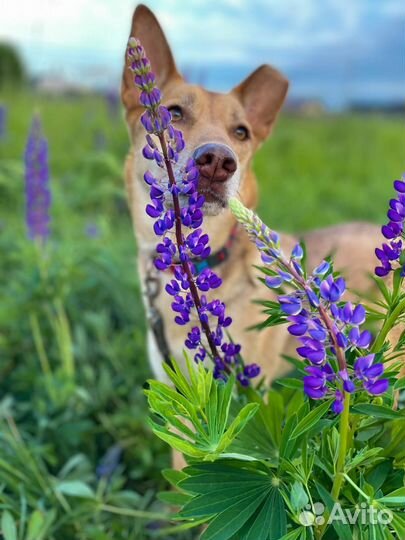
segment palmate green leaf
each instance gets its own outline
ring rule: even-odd
[[[152,429],[155,435],[164,441],[168,444],[174,449],[188,456],[204,459],[207,453],[197,448],[196,448],[195,444],[189,441],[187,441],[178,435],[174,433],[172,433],[162,426],[154,422],[150,419],[147,420]]]
[[[229,540],[246,522],[261,504],[268,494],[268,491],[257,494],[255,491],[255,496],[251,497],[245,497],[234,504],[226,507],[226,510],[216,515],[216,517],[212,520],[204,533],[201,537],[201,540]]]
[[[381,292],[388,305],[387,306],[391,304],[391,293],[388,288],[384,280],[380,278],[373,275],[370,275],[371,279],[374,281]]]
[[[258,410],[259,405],[255,403],[249,403],[235,413],[233,420],[229,421],[233,390],[235,383],[235,376],[230,376],[226,382],[220,381],[213,381],[212,377],[207,377],[205,369],[200,366],[199,371],[190,375],[190,381],[184,378],[179,371],[178,365],[173,361],[173,369],[168,368],[168,373],[172,378],[174,383],[180,385],[185,395],[180,394],[178,390],[158,381],[150,381],[150,386],[146,392],[151,410],[161,417],[166,425],[161,425],[151,420],[149,422],[155,434],[175,449],[191,457],[210,460],[214,460],[228,448]],[[208,398],[190,400],[186,397],[192,392],[209,392]]]
[[[299,529],[291,531],[279,539],[281,540],[303,540],[306,536],[307,528],[300,527]]]
[[[379,460],[384,460],[384,457],[378,458],[376,457],[382,452],[383,448],[364,448],[359,451],[353,458],[348,461],[345,468],[346,472],[348,472],[353,469],[361,465],[363,466],[371,464],[377,464]]]
[[[207,415],[207,430],[209,433],[210,442],[215,444],[225,429],[228,420],[231,401],[232,392],[235,380],[232,375],[225,383],[221,382],[212,386],[210,397],[206,407]]]
[[[303,389],[303,381],[295,378],[289,378],[285,378],[277,379],[277,384],[284,387],[292,389],[301,390]]]
[[[351,528],[348,524],[344,524],[338,520],[333,520],[331,525],[327,526],[330,528],[333,527],[337,534],[337,538],[340,540],[353,540]],[[332,512],[335,502],[332,498],[330,494],[322,485],[317,482],[315,482],[316,487],[321,499],[321,500],[326,507],[329,513]]]
[[[253,486],[247,488],[244,482],[241,490],[241,484],[229,486],[225,483],[221,485],[228,487],[220,487],[218,483],[215,490],[195,497],[185,505],[179,514],[180,517],[187,518],[198,518],[206,516],[212,516],[221,513],[223,508],[228,508],[238,503],[245,502],[246,500],[255,499],[263,494],[264,490],[262,481]],[[270,490],[271,486],[270,482],[266,489]]]
[[[401,539],[405,538],[405,517],[404,513],[394,512],[393,513],[393,520],[391,524],[395,531],[398,535],[398,538],[402,538]]]
[[[188,476],[183,471],[179,471],[174,469],[163,469],[162,471],[162,475],[173,487],[177,487],[180,481],[185,480]]]
[[[405,419],[401,420],[392,422],[389,426],[389,436],[388,440],[386,436],[386,430],[381,430],[381,442],[377,441],[382,447],[384,444],[383,456],[388,457],[394,458],[396,464],[400,461],[405,457],[404,432],[405,428]]]
[[[188,467],[183,471],[190,476],[179,482],[179,488],[189,492],[197,494],[191,501],[184,506],[179,515],[188,519],[204,517],[212,519],[208,528],[201,539],[226,540],[230,539],[247,540],[256,539],[271,540],[280,538],[286,531],[285,511],[283,500],[277,489],[273,484],[273,476],[266,467],[258,462],[251,463],[233,460],[220,460],[213,463],[198,463]]]
[[[149,389],[144,392],[148,398],[150,409],[168,421],[172,417],[174,413],[190,420],[198,431],[199,430],[201,434],[204,434],[204,430],[200,427],[200,422],[195,407],[192,402],[182,395],[177,391],[166,384],[159,381],[151,380],[153,381],[149,381]],[[174,426],[178,429],[180,426]]]
[[[293,439],[301,436],[309,430],[315,427],[321,418],[329,411],[331,403],[329,399],[311,410],[312,411],[301,420],[298,423],[292,431],[290,437]]]
[[[301,510],[306,505],[310,502],[307,494],[302,483],[296,481],[292,486],[290,491],[290,495],[291,505],[294,511],[297,512]]]
[[[282,436],[280,446],[280,457],[287,460],[292,458],[297,450],[299,446],[299,442],[295,439],[291,439],[291,434],[297,425],[298,423],[298,415],[293,413],[288,419],[286,423],[282,432]]]
[[[206,522],[206,518],[202,518],[204,519],[186,522],[176,525],[171,526],[160,529],[156,532],[152,533],[152,537],[162,538],[165,540],[170,536],[173,535],[190,530],[191,529],[198,527]]]
[[[381,463],[377,464],[372,470],[368,471],[365,476],[366,482],[373,487],[375,492],[379,490],[382,486],[387,478],[388,475],[392,468],[391,461],[386,460]]]
[[[278,449],[281,439],[281,432],[284,419],[284,406],[282,394],[273,390],[268,393],[266,403],[260,394],[251,388],[247,388],[246,394],[249,401],[257,403],[260,406],[257,412],[230,446],[228,452],[247,454],[252,458],[271,460],[276,465],[278,461]],[[236,403],[231,409],[231,414],[235,414]]]
[[[245,427],[247,423],[251,420],[256,413],[260,405],[255,403],[251,403],[244,406],[243,408],[232,422],[223,435],[216,449],[216,453],[220,453],[224,452],[226,448],[228,448],[233,441]]]
[[[381,405],[369,404],[358,404],[351,407],[350,412],[354,414],[359,414],[364,415],[367,417],[386,420],[396,420],[405,419],[405,415],[403,411],[395,411],[387,407]]]
[[[189,378],[184,375],[178,363],[172,358],[172,368],[166,362],[163,367],[176,388],[177,388],[189,402],[197,407],[205,407],[208,400],[213,379],[212,371],[206,370],[202,364],[199,364],[197,370],[194,368],[189,357],[185,352],[184,356]]]
[[[267,468],[264,471],[253,467],[257,464],[252,464],[234,460],[224,460],[222,459],[212,463],[198,463],[184,469],[184,473],[189,476],[178,484],[179,488],[198,494],[204,494],[213,492],[219,486],[224,487],[225,484],[232,487],[236,484],[244,486],[246,484],[254,484],[258,483],[267,486],[269,481],[269,476]]]
[[[278,490],[272,489],[264,502],[256,511],[253,515],[245,524],[241,530],[235,535],[234,540],[279,540],[285,533],[287,525],[285,509],[283,500]]]
[[[395,390],[393,391],[401,390],[405,389],[405,377],[401,377],[403,378],[398,379],[394,385],[393,389]]]
[[[188,503],[191,497],[189,494],[173,491],[162,491],[157,494],[157,498],[161,501],[167,504],[172,505],[179,506],[183,506]]]
[[[203,474],[193,475],[180,483],[179,487],[184,490],[195,494],[211,494],[215,488],[216,490],[218,486],[226,484],[229,489],[233,489],[237,487],[241,490],[262,487],[263,483],[261,479],[257,480],[257,475],[244,475],[241,477],[238,475],[230,479],[229,475],[220,473],[218,474]]]
[[[378,499],[377,498],[377,502],[387,506],[394,506],[398,507],[405,508],[405,487],[402,487]]]

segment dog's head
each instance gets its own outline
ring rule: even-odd
[[[183,159],[194,158],[200,170],[199,191],[204,194],[206,201],[206,214],[216,215],[226,206],[229,198],[239,193],[243,201],[250,206],[254,205],[256,191],[252,175],[247,175],[251,159],[258,146],[268,137],[287,92],[288,82],[280,72],[267,65],[261,66],[231,92],[224,94],[210,92],[199,86],[188,84],[178,72],[169,46],[160,25],[151,11],[141,4],[135,11],[130,35],[139,38],[149,58],[159,86],[163,92],[163,104],[170,110],[175,126],[183,132],[186,143]],[[132,73],[126,68],[123,75],[122,92],[122,100],[127,112],[127,118],[136,153],[144,145],[139,118],[142,111],[138,101],[139,95],[134,85]]]

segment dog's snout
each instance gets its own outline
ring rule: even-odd
[[[204,144],[196,149],[193,155],[201,175],[206,178],[214,182],[224,182],[236,171],[237,167],[236,157],[230,148],[221,144],[212,143],[210,144]]]

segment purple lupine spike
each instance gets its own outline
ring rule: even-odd
[[[164,179],[158,179],[151,171],[145,172],[144,179],[150,190],[151,203],[146,206],[146,212],[154,221],[154,233],[161,238],[156,249],[155,267],[163,271],[175,266],[174,277],[166,286],[166,292],[173,297],[172,309],[175,313],[175,322],[182,326],[189,325],[193,313],[197,314],[200,326],[194,326],[187,336],[184,344],[188,349],[197,351],[194,357],[195,361],[204,361],[208,349],[215,366],[213,375],[218,378],[226,378],[226,374],[234,370],[241,385],[246,385],[250,379],[257,376],[259,371],[256,365],[243,366],[240,355],[240,346],[224,342],[224,329],[229,327],[232,320],[226,313],[225,304],[219,300],[209,300],[202,294],[221,286],[221,280],[215,273],[207,269],[197,275],[192,259],[205,259],[210,255],[209,238],[202,230],[204,197],[197,191],[199,172],[194,160],[189,159],[182,165],[179,156],[186,146],[182,133],[172,125],[170,112],[162,105],[162,95],[156,84],[150,63],[140,42],[134,38],[129,39],[127,54],[129,66],[134,74],[134,83],[140,92],[140,103],[145,109],[140,120],[146,131],[146,143],[142,151],[144,158],[153,162],[163,171]]]
[[[26,202],[26,222],[29,238],[33,240],[39,240],[44,242],[48,239],[49,235],[51,196],[49,181],[48,150],[47,139],[43,136],[40,118],[36,115],[33,119],[25,150],[25,180]]]
[[[291,257],[286,257],[281,250],[278,236],[268,229],[252,211],[247,209],[237,199],[231,199],[230,207],[235,216],[244,226],[261,253],[262,261],[272,270],[277,272],[277,276],[266,276],[266,284],[272,288],[285,287],[293,291],[278,297],[280,309],[289,323],[288,332],[297,338],[301,344],[297,349],[298,354],[310,364],[304,369],[308,373],[304,378],[304,391],[312,399],[321,399],[328,396],[333,398],[332,410],[337,414],[342,413],[344,394],[362,390],[378,395],[388,389],[388,381],[381,378],[385,367],[381,364],[373,365],[374,355],[359,358],[353,367],[346,364],[346,351],[358,356],[370,347],[372,336],[370,332],[361,328],[366,319],[366,310],[361,304],[355,305],[350,302],[341,302],[347,286],[344,279],[333,275],[332,265],[325,260],[305,279],[301,266],[296,262],[302,252],[295,246]],[[337,359],[338,369],[335,373],[332,365],[336,364]]]
[[[401,268],[401,276],[405,277],[405,267],[402,261],[400,261],[404,239],[405,205],[405,174],[401,180],[394,180],[394,188],[397,193],[397,199],[390,199],[387,215],[389,220],[387,224],[382,227],[381,231],[384,237],[389,242],[384,242],[381,247],[375,250],[376,255],[379,260],[379,264],[375,269],[375,274],[379,277],[385,277],[398,266],[394,263],[398,263]]]

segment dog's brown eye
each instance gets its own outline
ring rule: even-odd
[[[242,141],[248,139],[249,137],[249,132],[247,128],[243,126],[238,126],[235,130],[235,135],[238,139]]]
[[[173,122],[181,120],[183,117],[183,112],[180,106],[175,105],[168,107],[169,112],[170,111]]]

